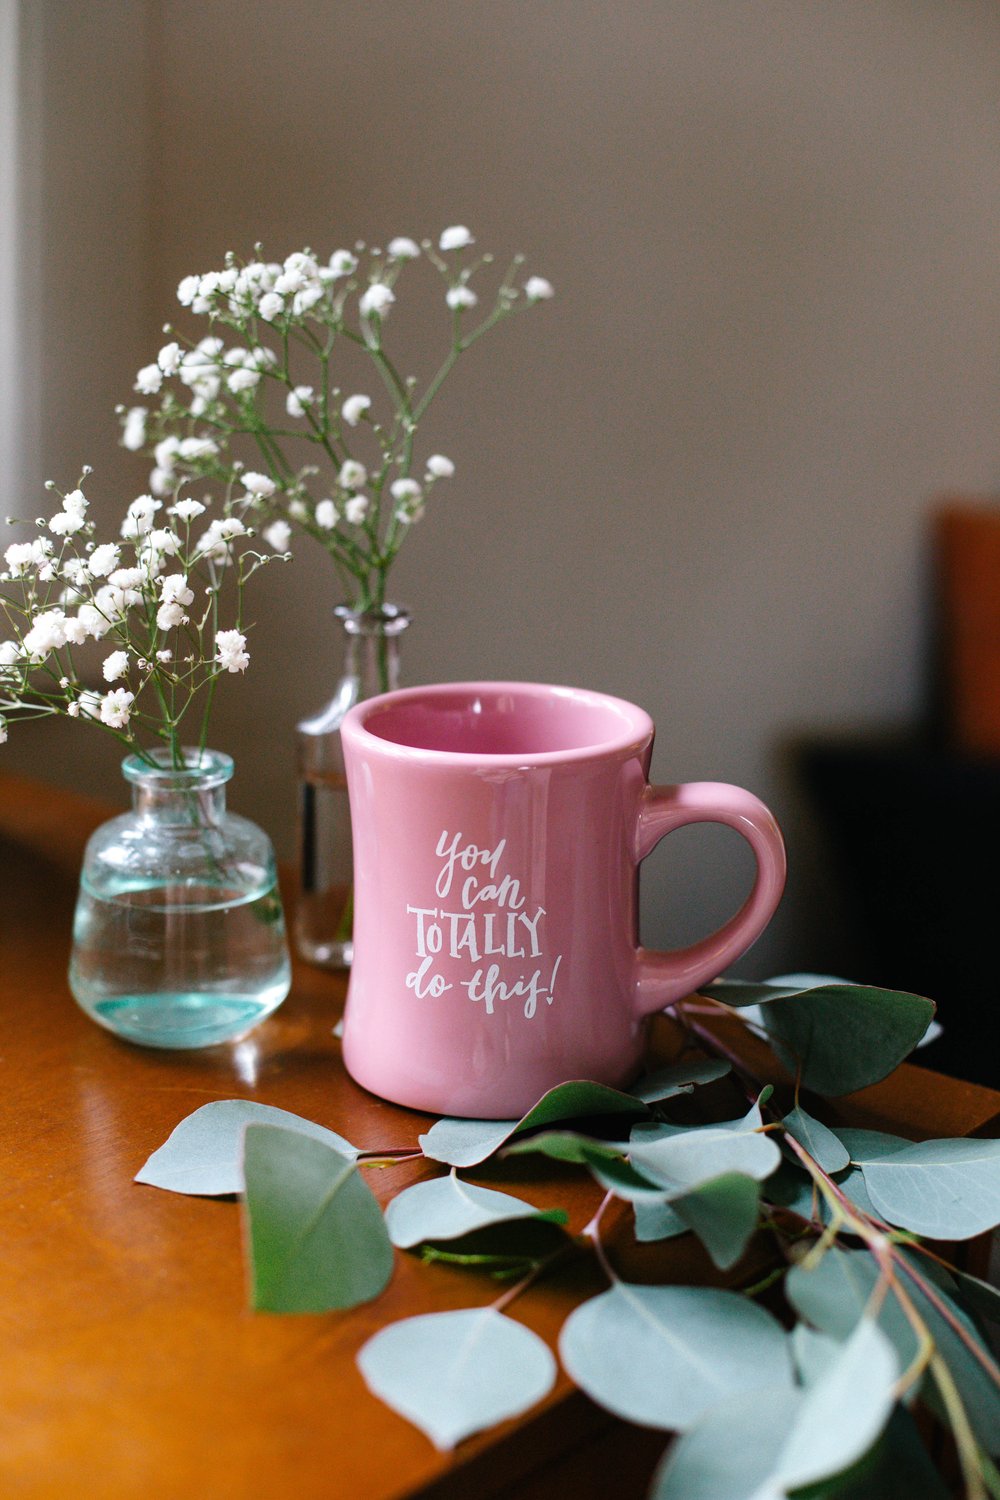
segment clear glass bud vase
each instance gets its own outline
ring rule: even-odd
[[[69,979],[76,1001],[96,1022],[130,1041],[160,1048],[196,1048],[241,1037],[279,1005],[290,989],[290,966],[273,849],[269,838],[254,824],[225,810],[226,785],[233,773],[233,759],[218,752],[184,750],[184,768],[174,768],[166,751],[152,752],[155,766],[135,754],[125,759],[122,772],[133,788],[133,810],[104,823],[92,836],[86,850],[75,917]]]
[[[353,854],[348,799],[340,730],[345,715],[357,702],[399,686],[399,638],[410,622],[407,611],[391,603],[364,611],[339,605],[334,612],[343,629],[344,670],[331,699],[318,713],[297,725],[299,776],[299,859],[300,889],[295,930],[297,951],[305,961],[327,969],[349,968],[352,959],[353,891]]]

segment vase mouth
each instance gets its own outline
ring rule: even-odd
[[[122,774],[132,784],[166,791],[191,789],[206,790],[223,785],[231,779],[234,769],[234,759],[226,753],[208,749],[200,750],[196,747],[184,747],[181,752],[185,763],[182,767],[174,766],[169,749],[162,747],[149,752],[144,756],[130,754],[122,763]]]
[[[346,603],[335,606],[334,613],[348,634],[358,636],[393,636],[401,633],[409,625],[411,617],[407,608],[393,603],[386,603],[366,609],[359,609]]]

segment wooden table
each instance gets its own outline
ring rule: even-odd
[[[301,1317],[258,1316],[247,1309],[239,1210],[233,1203],[187,1198],[132,1184],[134,1173],[183,1117],[208,1100],[240,1096],[274,1104],[334,1127],[364,1150],[414,1145],[428,1118],[380,1101],[354,1086],[344,1073],[333,1028],[345,998],[343,980],[300,967],[284,1007],[245,1042],[200,1052],[170,1053],[129,1047],[91,1023],[75,1006],[64,982],[71,914],[83,841],[108,809],[39,785],[0,775],[0,1268],[0,1495],[55,1500],[80,1492],[91,1500],[221,1500],[225,1497],[464,1500],[468,1497],[641,1497],[665,1438],[609,1419],[561,1377],[551,1396],[527,1416],[463,1443],[454,1455],[438,1454],[420,1433],[369,1395],[353,1362],[358,1347],[380,1326],[410,1314],[491,1301],[496,1284],[454,1267],[426,1266],[399,1252],[392,1284],[379,1301],[346,1313]],[[916,1136],[992,1132],[1000,1115],[1000,1094],[905,1067],[889,1081],[839,1104],[843,1118]],[[579,1170],[524,1157],[504,1167],[504,1185],[542,1206],[564,1206],[575,1232],[591,1217],[600,1195]],[[653,1247],[636,1246],[625,1209],[609,1225],[610,1252],[627,1275],[640,1279],[667,1272],[679,1281],[718,1280],[691,1236]],[[509,1311],[555,1346],[560,1323],[580,1299],[602,1288],[599,1273],[584,1255],[516,1300]],[[366,1174],[382,1200],[436,1168],[413,1161]],[[670,1051],[671,1031],[665,1022],[656,1047]],[[486,1167],[474,1179],[498,1182]]]

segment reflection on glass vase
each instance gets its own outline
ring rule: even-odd
[[[345,715],[357,702],[399,686],[399,638],[410,622],[407,611],[391,603],[363,610],[338,605],[335,612],[344,632],[344,669],[331,699],[318,713],[297,725],[299,778],[299,863],[300,885],[295,928],[296,948],[303,960],[327,969],[349,968],[352,959],[353,857],[348,799],[340,730]]]
[[[104,823],[91,837],[85,853],[75,918],[69,976],[71,990],[83,1010],[101,1025],[132,1042],[163,1048],[196,1048],[239,1038],[278,1007],[290,989],[290,966],[273,849],[270,840],[254,823],[226,811],[225,787],[233,772],[232,758],[216,751],[184,750],[184,767],[174,767],[166,750],[126,757],[122,770],[133,791],[133,810]]]

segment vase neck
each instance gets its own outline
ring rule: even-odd
[[[184,766],[177,767],[172,764],[168,752],[158,750],[151,753],[152,763],[138,756],[129,756],[123,764],[123,774],[132,786],[133,808],[140,817],[158,822],[201,826],[218,824],[226,812],[226,785],[233,773],[233,760],[220,752],[184,749]]]
[[[397,605],[386,604],[369,610],[356,610],[346,606],[338,606],[335,611],[344,633],[344,677],[351,681],[355,701],[396,689],[399,683],[399,638],[409,624],[409,613]]]

